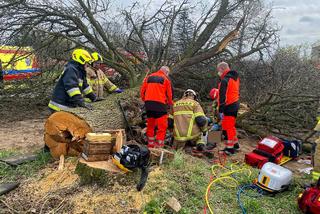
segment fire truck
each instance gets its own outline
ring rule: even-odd
[[[5,46],[4,46],[0,46],[0,61],[2,69],[3,77],[4,80],[14,80],[30,78],[30,77],[38,75],[41,73],[40,69],[37,63],[36,57],[33,53],[33,49],[30,47]]]

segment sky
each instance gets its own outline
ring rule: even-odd
[[[265,0],[266,4],[273,8],[273,13],[274,21],[278,23],[281,28],[280,32],[280,46],[295,45],[301,45],[305,44],[310,45],[320,41],[320,0]]]
[[[273,21],[278,24],[281,29],[279,33],[280,37],[280,46],[295,45],[305,45],[309,46],[315,43],[320,43],[320,0],[263,0],[267,7],[273,8]],[[118,4],[122,6],[127,6],[137,0],[118,0]],[[156,3],[148,6],[148,10],[156,9],[164,0],[157,0]],[[151,0],[138,0],[143,5],[147,5],[145,4]],[[211,0],[201,0],[205,3]],[[199,1],[197,0],[190,0],[193,1]]]

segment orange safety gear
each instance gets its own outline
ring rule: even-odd
[[[219,112],[228,115],[228,112],[234,112],[238,110],[239,106],[239,92],[240,82],[238,74],[236,71],[226,70],[221,76],[221,81],[219,84]]]
[[[147,118],[147,130],[146,134],[148,139],[148,143],[149,147],[160,146],[161,148],[164,144],[165,136],[166,136],[166,132],[168,125],[168,115],[166,114],[162,116],[157,118],[155,118],[151,117]],[[157,130],[156,137],[155,136],[155,129],[157,126]]]
[[[163,104],[167,104],[171,105],[173,104],[172,97],[172,93],[171,82],[165,73],[161,70],[147,76],[144,80],[140,91],[141,93],[141,99],[146,102],[147,101],[152,101],[157,102]]]
[[[235,125],[236,123],[236,119],[239,107],[239,93],[240,81],[239,77],[238,72],[227,69],[223,73],[220,78],[221,78],[221,82],[219,84],[219,112],[223,114],[222,123],[222,128],[223,134],[225,138],[226,149],[230,149],[233,150],[235,143],[239,143],[238,142]]]

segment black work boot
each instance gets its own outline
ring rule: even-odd
[[[196,150],[200,152],[204,151],[205,147],[205,145],[203,144],[197,144],[196,149],[198,149]]]
[[[222,150],[226,155],[231,156],[229,155],[234,155],[235,154],[235,150],[232,148],[225,148]]]
[[[234,148],[235,152],[241,151],[240,150],[240,146],[238,142],[234,144]]]

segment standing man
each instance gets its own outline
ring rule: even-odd
[[[51,111],[55,111],[68,110],[68,108],[83,107],[92,110],[92,106],[84,102],[84,97],[88,98],[92,101],[96,101],[96,97],[91,88],[87,83],[86,74],[85,68],[93,61],[91,55],[86,50],[80,49],[75,49],[72,54],[72,59],[66,64],[65,68],[58,81],[54,89],[52,98],[49,103],[48,107],[49,107]]]
[[[232,155],[233,154],[240,149],[239,145],[235,126],[236,124],[236,119],[239,108],[239,91],[240,81],[239,76],[237,71],[230,70],[229,66],[226,62],[222,62],[217,65],[218,74],[220,77],[220,81],[218,91],[219,89],[219,110],[220,118],[222,121],[222,126],[223,134],[225,138],[225,147],[223,151],[228,155]]]
[[[108,92],[113,93],[122,93],[123,91],[124,90],[118,88],[116,85],[111,82],[100,68],[103,61],[102,57],[99,53],[95,52],[91,54],[93,59],[92,67],[90,66],[89,65],[86,69],[87,75],[87,80],[89,84],[92,88],[97,97],[97,99],[101,99],[103,98],[104,90],[105,88]]]
[[[204,113],[203,109],[197,101],[197,95],[195,91],[191,89],[189,89],[184,92],[182,99],[174,103],[173,109],[174,131],[173,130],[174,136],[174,145],[177,149],[184,148],[186,143],[189,142],[192,146],[196,146],[198,152],[204,151],[206,143],[202,138],[202,133],[206,133],[207,130],[208,120]]]
[[[162,66],[158,71],[154,73],[147,76],[144,80],[140,91],[141,99],[145,102],[145,106],[147,115],[147,132],[148,148],[159,147],[163,147],[167,129],[168,125],[168,106],[172,107],[173,103],[172,98],[172,91],[171,82],[168,77],[170,72],[170,68],[166,66]],[[157,132],[155,138],[155,127],[157,127]]]

